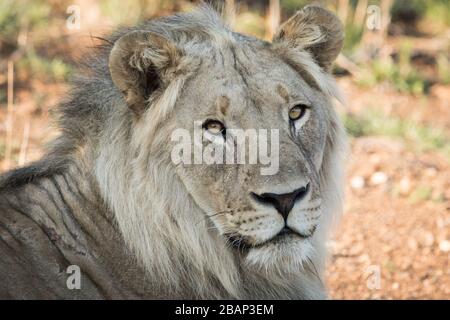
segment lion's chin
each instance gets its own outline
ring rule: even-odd
[[[286,236],[272,240],[257,247],[253,247],[249,249],[245,258],[246,263],[249,267],[263,270],[267,272],[290,273],[298,272],[304,269],[311,259],[314,252],[314,248],[309,239],[302,238],[294,236]]]

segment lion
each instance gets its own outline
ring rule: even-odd
[[[329,71],[343,44],[343,26],[334,14],[321,7],[306,6],[285,22],[270,42],[231,31],[214,9],[204,6],[190,12],[150,20],[135,27],[118,30],[86,58],[68,96],[59,104],[57,122],[61,132],[40,161],[2,175],[0,186],[0,298],[41,299],[322,299],[327,297],[324,276],[327,235],[342,206],[343,168],[346,146],[345,133],[332,103],[341,96]],[[174,163],[171,154],[175,144],[170,133],[179,128],[216,137],[201,143],[218,145],[228,139],[227,129],[276,129],[279,134],[279,167],[275,174],[263,175],[260,171],[263,164],[236,164]]]

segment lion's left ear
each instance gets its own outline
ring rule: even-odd
[[[276,34],[273,39],[273,43],[285,45],[295,49],[304,50],[309,51],[316,61],[325,71],[329,71],[332,64],[342,49],[344,36],[343,28],[342,24],[336,15],[329,11],[323,8],[315,6],[307,6],[298,12],[281,26],[280,30]]]

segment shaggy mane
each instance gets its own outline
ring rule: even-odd
[[[266,280],[264,270],[259,274],[239,266],[224,241],[210,232],[211,225],[175,173],[169,158],[157,159],[154,152],[163,153],[165,146],[157,141],[150,143],[163,117],[168,116],[188,75],[174,81],[169,86],[153,104],[159,106],[148,111],[143,122],[137,123],[125,104],[121,93],[113,83],[108,66],[109,54],[115,42],[130,31],[141,30],[151,31],[175,42],[186,50],[198,50],[203,46],[225,46],[238,40],[254,41],[253,38],[234,33],[221,19],[218,13],[210,7],[204,5],[195,11],[147,21],[135,27],[122,29],[110,36],[91,54],[82,58],[81,71],[70,84],[72,88],[67,97],[60,103],[57,113],[57,123],[62,132],[61,136],[52,143],[46,158],[26,168],[14,171],[0,180],[0,189],[18,185],[65,170],[73,163],[80,163],[96,181],[109,210],[113,212],[124,239],[136,259],[156,279],[149,279],[157,292],[168,287],[180,296],[219,298],[323,298],[321,287],[314,272],[305,268],[300,275],[276,276]],[[342,160],[345,143],[343,129],[333,113],[330,117],[332,129],[328,137],[323,164],[319,174],[323,185],[327,224],[332,218],[332,211],[339,211],[341,204],[341,195],[331,191],[341,190],[342,170],[339,166]],[[307,52],[293,54],[292,49],[286,49],[285,54],[291,65],[307,74],[306,80],[311,79],[327,96],[340,98],[332,78],[318,66]],[[326,234],[325,229],[317,238],[315,257],[320,261],[324,260],[324,245]],[[318,262],[313,265],[320,270],[324,267]],[[186,283],[194,284],[194,288],[188,288]],[[297,295],[303,291],[303,297]]]

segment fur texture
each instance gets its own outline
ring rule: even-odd
[[[83,247],[88,256],[82,262],[70,255],[66,240],[75,227],[52,225],[59,238],[44,245],[59,248],[64,245],[63,255],[70,263],[79,264],[91,288],[84,291],[86,297],[209,298],[289,298],[314,299],[327,297],[323,283],[325,256],[325,241],[333,218],[339,214],[342,204],[342,168],[346,136],[330,101],[339,94],[327,70],[342,46],[342,37],[336,17],[321,8],[306,8],[285,24],[272,43],[233,33],[211,8],[204,7],[194,12],[149,21],[134,28],[118,31],[86,63],[85,71],[74,81],[71,95],[61,104],[59,122],[62,134],[44,159],[30,167],[10,173],[2,177],[0,204],[11,216],[23,211],[33,221],[39,219],[48,238],[50,195],[39,197],[44,203],[42,212],[38,216],[28,202],[37,201],[33,196],[37,184],[52,195],[61,216],[71,214],[76,221],[95,220],[95,228],[76,228],[79,237],[71,237],[71,248]],[[174,165],[169,155],[174,143],[170,139],[172,131],[180,127],[193,132],[195,121],[215,117],[231,128],[278,129],[280,133],[280,169],[274,176],[260,176],[260,165]],[[286,193],[310,183],[310,192],[291,212],[287,225],[303,236],[293,235],[275,239],[284,222],[275,209],[255,203],[249,195],[263,192]],[[44,282],[27,289],[27,297],[54,297],[57,291],[61,296],[74,297],[74,292],[55,288],[64,284],[60,280],[45,288]],[[290,108],[300,103],[311,106],[302,122],[291,123],[287,117]],[[47,278],[61,276],[61,266],[56,263],[50,267],[35,269]],[[65,207],[57,200],[89,194],[89,202],[66,201]],[[101,243],[92,240],[107,231],[115,241]],[[0,264],[0,278],[11,272],[14,264]],[[12,283],[4,281],[2,292],[18,292],[11,289]],[[31,266],[17,282],[30,278],[33,271]],[[0,216],[0,223],[11,229],[11,221]],[[33,255],[25,255],[24,262],[32,266]],[[24,197],[11,199],[19,188]],[[238,237],[237,249],[231,239],[230,235]],[[87,209],[89,203],[95,203],[95,210]],[[43,259],[52,260],[50,251]],[[55,187],[46,184],[56,179]],[[116,281],[114,289],[107,281]],[[16,241],[29,241],[18,236]],[[97,215],[107,218],[98,221]],[[323,29],[328,24],[333,30]]]

